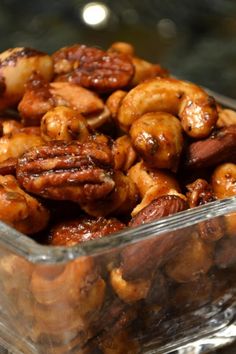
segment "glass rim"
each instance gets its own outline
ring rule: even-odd
[[[33,263],[64,263],[85,256],[93,256],[130,244],[160,236],[165,233],[187,228],[204,221],[236,212],[236,196],[230,198],[218,200],[190,209],[165,217],[157,221],[150,222],[134,228],[126,228],[107,237],[89,241],[71,246],[59,246],[43,245],[38,243],[32,238],[21,233],[0,221],[0,245],[3,247]]]

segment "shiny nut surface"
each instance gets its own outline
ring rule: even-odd
[[[54,68],[55,72],[57,75],[57,81],[69,81],[80,85],[87,88],[93,89],[100,92],[107,92],[127,86],[134,74],[134,68],[132,63],[128,56],[124,54],[115,52],[105,52],[99,49],[85,46],[86,45],[76,45],[63,48],[53,54]]]
[[[15,105],[19,102],[23,95],[25,90],[25,85],[30,78],[30,77],[34,72],[38,72],[46,81],[51,81],[53,74],[53,65],[52,58],[47,54],[39,51],[32,48],[22,47],[16,48],[11,48],[5,51],[0,54],[0,73],[1,81],[3,88],[3,93],[0,98],[0,110],[11,107]]]
[[[64,106],[60,106],[50,110],[42,117],[41,124],[41,135],[45,141],[58,140],[62,140],[66,141],[77,140],[81,142],[85,141],[89,135],[88,125],[86,119],[78,112],[70,108]]]
[[[162,217],[177,213],[178,212],[186,210],[188,208],[188,204],[181,198],[177,196],[173,195],[165,195],[153,200],[149,205],[144,208],[130,220],[129,226],[133,227],[162,218]]]
[[[17,178],[20,183],[26,190],[47,198],[80,202],[105,197],[114,187],[114,182],[111,174],[112,160],[110,148],[104,144],[99,144],[93,141],[82,144],[75,141],[69,143],[62,141],[54,141],[37,148],[35,148],[26,153],[18,160],[17,173]]]
[[[142,116],[133,122],[130,130],[130,134],[133,146],[146,163],[152,167],[165,169],[169,169],[175,171],[177,170],[179,161],[183,146],[183,140],[181,124],[178,119],[167,113],[157,112],[155,113],[147,113]]]
[[[196,169],[201,168],[205,168],[211,166],[215,166],[220,163],[227,161],[232,162],[236,162],[236,152],[235,148],[236,134],[236,125],[232,125],[228,127],[225,127],[211,135],[209,138],[191,143],[188,147],[186,151],[185,165],[189,168]]]
[[[10,175],[0,176],[0,220],[6,223],[15,228],[19,231],[26,234],[33,234],[43,229],[47,226],[49,219],[50,214],[48,210],[39,202],[34,198],[22,190],[14,177]]]
[[[208,136],[215,126],[218,116],[214,99],[209,97],[201,88],[193,84],[182,81],[169,78],[156,78],[140,84],[139,84],[128,93],[123,100],[119,110],[118,119],[122,127],[127,130],[131,126],[134,121],[144,114],[150,112],[167,112],[177,116],[180,118],[184,131],[190,136],[196,138],[203,138]]]
[[[111,218],[107,219],[102,217],[96,218],[86,217],[82,217],[77,219],[69,221],[59,223],[58,225],[54,226],[50,233],[49,238],[49,244],[54,245],[61,245],[70,246],[79,243],[107,236],[112,233],[117,232],[123,229],[125,225],[115,218]]]

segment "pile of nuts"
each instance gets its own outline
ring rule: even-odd
[[[136,56],[131,44],[116,42],[107,51],[78,44],[60,49],[51,55],[28,48],[10,49],[0,54],[0,219],[19,231],[47,245],[69,246],[106,236],[129,227],[133,228],[145,223],[217,200],[236,195],[236,112],[223,108],[201,88],[194,84],[172,78],[166,70]],[[81,353],[95,353],[95,349],[107,354],[120,353],[138,353],[141,349],[127,329],[137,318],[141,318],[147,329],[168,310],[178,314],[179,309],[196,308],[221,294],[211,277],[213,269],[221,278],[223,269],[236,265],[236,231],[235,214],[200,224],[184,236],[169,235],[125,246],[119,254],[107,255],[103,260],[87,257],[80,259],[65,267],[51,279],[45,270],[38,267],[26,271],[31,303],[21,311],[28,318],[33,307],[35,330],[31,338],[37,342],[42,340],[41,336],[54,336],[56,344],[66,331],[67,344],[72,341],[81,347]],[[68,317],[60,327],[53,311],[63,301]],[[2,262],[0,266],[3,276],[9,275],[14,267]],[[59,300],[56,294],[62,286],[65,292]],[[57,353],[69,353],[69,346],[63,349]],[[11,293],[11,284],[6,290]],[[20,260],[10,259],[14,263]],[[225,280],[224,286],[230,286]],[[170,288],[173,292],[170,299]]]

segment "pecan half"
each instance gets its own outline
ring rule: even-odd
[[[88,141],[82,144],[76,141],[71,142],[59,141],[52,141],[45,145],[32,149],[27,152],[18,160],[17,169],[17,178],[20,184],[28,191],[47,198],[62,200],[69,200],[77,202],[83,202],[105,197],[114,187],[114,182],[112,178],[112,156],[110,148],[104,143],[93,141]]]
[[[107,219],[102,217],[96,218],[86,217],[76,218],[78,219],[63,222],[56,225],[51,231],[49,238],[49,243],[53,245],[64,245],[69,246],[73,245],[90,240],[101,238],[107,236],[120,230],[124,228],[125,224],[121,223],[118,219],[112,218]]]
[[[56,78],[57,81],[67,81],[81,85],[87,88],[93,89],[100,92],[109,92],[127,86],[131,80],[134,74],[134,67],[130,58],[125,54],[114,52],[106,52],[97,48],[88,47],[84,45],[76,45],[63,48],[53,54],[54,68],[56,74],[59,74]]]
[[[203,168],[216,165],[222,162],[236,162],[236,125],[231,125],[220,130],[213,134],[205,140],[201,140],[193,143],[189,145],[186,151],[185,162],[185,166],[189,168],[196,169]]]

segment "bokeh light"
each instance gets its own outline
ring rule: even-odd
[[[110,15],[110,11],[108,7],[103,3],[97,2],[93,2],[86,4],[82,9],[81,13],[83,21],[88,25],[94,27],[104,27],[107,23]]]
[[[157,24],[157,29],[160,35],[164,38],[169,39],[167,38],[172,38],[176,37],[177,33],[177,29],[176,25],[174,21],[168,18],[162,18]]]

